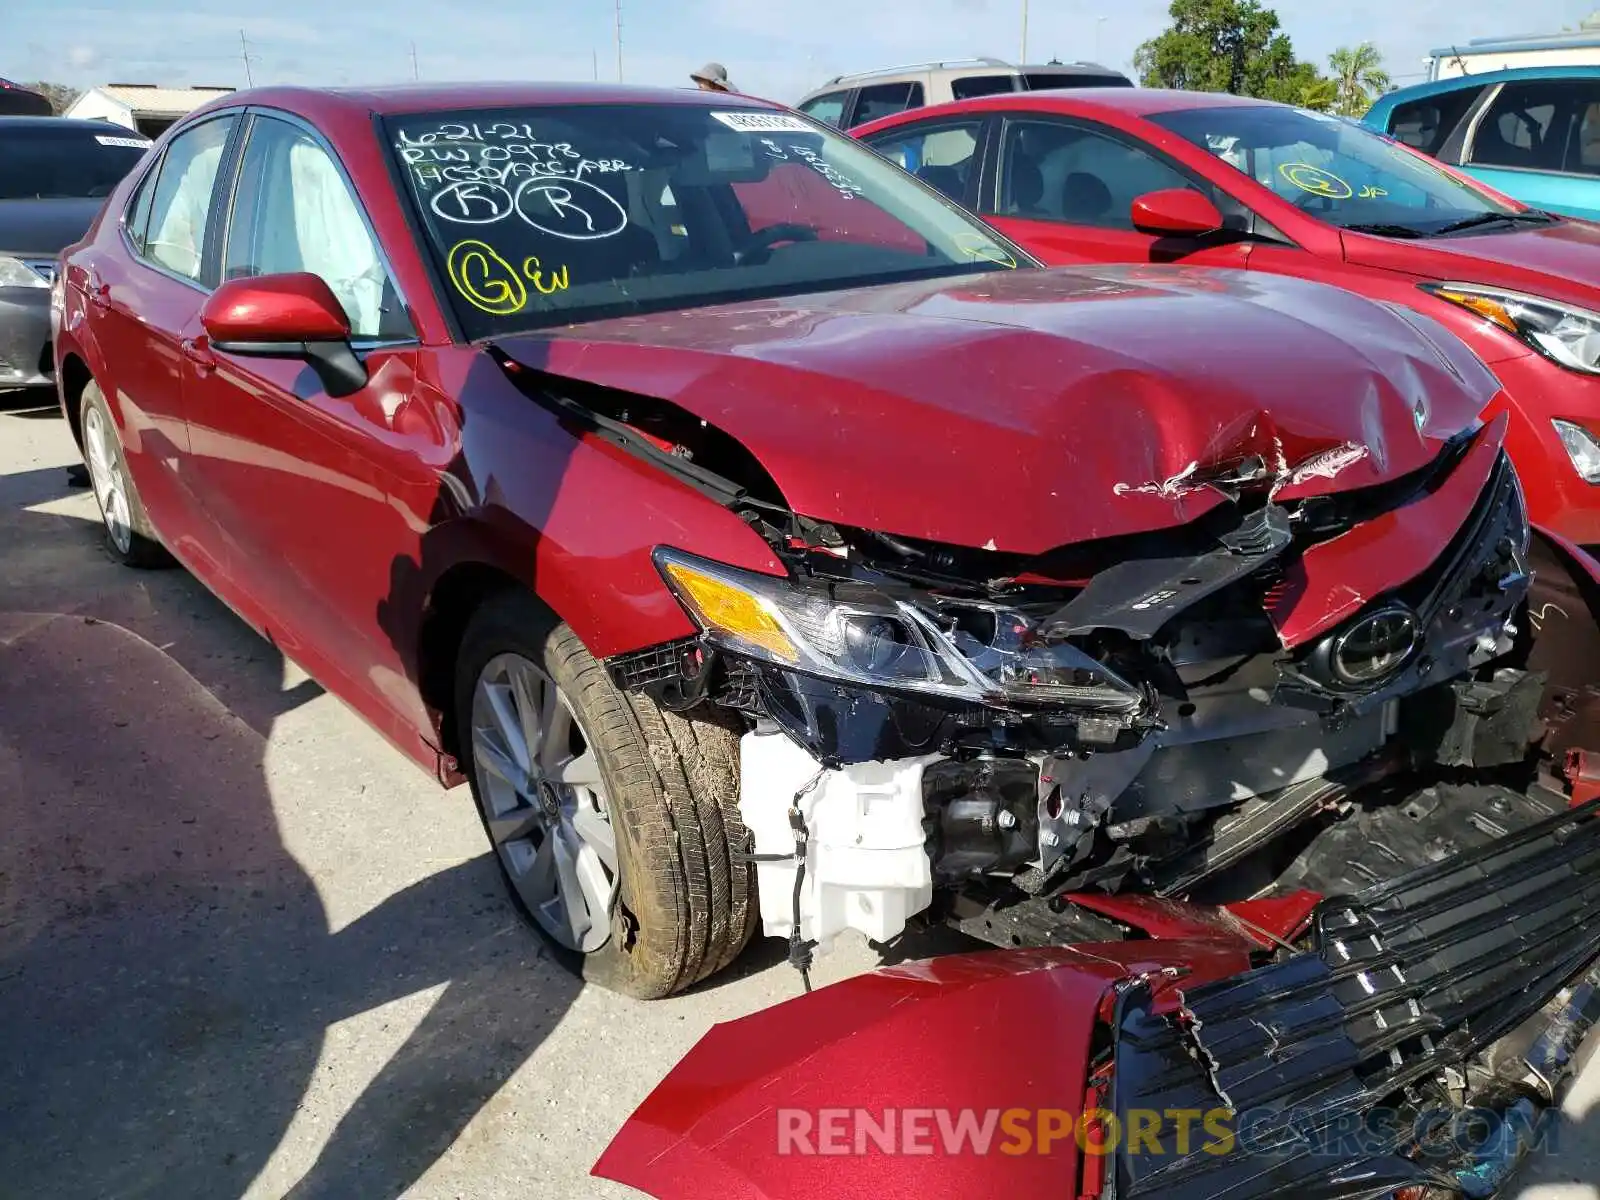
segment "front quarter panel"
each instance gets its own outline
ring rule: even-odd
[[[425,593],[446,570],[463,562],[485,561],[523,582],[571,626],[593,655],[604,657],[693,634],[696,630],[657,573],[651,556],[656,546],[669,545],[750,570],[781,575],[784,569],[765,542],[731,511],[626,452],[563,424],[545,407],[521,391],[485,351],[464,347],[440,356],[440,390],[462,398],[461,452],[440,488],[441,520],[424,541],[423,562],[417,565]]]

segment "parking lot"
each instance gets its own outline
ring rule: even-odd
[[[0,1096],[0,1195],[44,1197],[487,1197],[633,1194],[587,1178],[587,1170],[626,1115],[711,1024],[775,1002],[800,990],[778,943],[757,943],[732,975],[681,998],[646,1006],[577,983],[549,960],[509,907],[466,791],[443,792],[264,643],[182,571],[132,574],[102,556],[92,495],[68,488],[63,467],[77,456],[61,420],[14,402],[0,414],[0,885],[0,1029],[6,1030]],[[818,961],[819,983],[870,967],[876,958],[861,944]]]
[[[646,1005],[578,984],[545,956],[507,904],[466,792],[443,793],[180,571],[130,573],[103,556],[92,495],[69,487],[64,468],[78,456],[55,410],[12,398],[0,408],[0,1018],[7,1044],[0,1089],[0,1195],[39,1197],[486,1197],[632,1194],[588,1179],[587,1170],[622,1120],[706,1028],[799,991],[777,943],[757,942],[731,974],[680,998]],[[1558,1200],[1600,1197],[1600,1135],[1590,1111],[1600,1097],[1600,1070],[1589,1069],[1568,1101],[1557,1154],[1533,1164],[1522,1196]],[[859,941],[818,961],[819,984],[871,967],[877,955]]]

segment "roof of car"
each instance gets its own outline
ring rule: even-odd
[[[270,87],[237,92],[207,106],[207,111],[239,105],[261,104],[309,114],[339,110],[368,112],[383,115],[437,111],[577,104],[670,104],[703,105],[713,102],[722,107],[779,107],[771,102],[734,93],[718,94],[712,102],[706,92],[691,88],[667,88],[598,83],[487,82],[404,84],[376,87],[340,88]]]
[[[1572,78],[1589,79],[1600,77],[1600,64],[1585,65],[1559,65],[1513,68],[1487,72],[1478,72],[1421,83],[1386,93],[1378,99],[1374,106],[1388,108],[1407,101],[1466,88],[1509,82],[1568,79]]]

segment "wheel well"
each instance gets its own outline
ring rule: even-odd
[[[81,400],[84,390],[92,380],[92,375],[85,363],[75,355],[68,354],[63,360],[61,369],[60,386],[64,402],[65,417],[75,441],[81,452],[83,445],[81,422]]]
[[[461,752],[456,725],[454,694],[456,664],[463,636],[474,612],[489,598],[511,588],[531,592],[523,582],[496,567],[481,563],[462,563],[447,570],[434,585],[425,608],[420,629],[418,660],[418,689],[425,703],[440,715],[441,750],[458,757]]]

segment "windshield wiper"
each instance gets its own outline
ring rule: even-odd
[[[1523,212],[1513,212],[1509,213],[1487,212],[1475,215],[1446,225],[1434,231],[1432,236],[1447,234],[1498,222],[1547,224],[1554,219],[1550,215],[1534,210]]]
[[[1422,231],[1406,225],[1387,223],[1346,224],[1343,228],[1353,231],[1388,237],[1416,239],[1427,235]]]

